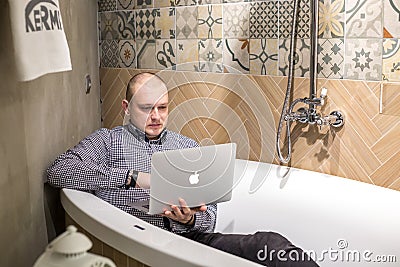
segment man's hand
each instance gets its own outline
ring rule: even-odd
[[[149,189],[150,187],[150,174],[148,173],[139,172],[136,183],[136,188],[140,188],[138,187],[145,189]]]
[[[175,205],[171,205],[171,211],[168,210],[164,211],[163,215],[171,219],[187,225],[193,225],[194,223],[194,214],[199,211],[206,211],[207,207],[204,205],[194,208],[189,208],[186,203],[184,199],[180,198],[179,197],[179,201],[180,207],[179,207]]]

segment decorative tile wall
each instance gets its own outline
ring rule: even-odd
[[[292,26],[293,1],[285,0],[266,0],[262,1],[232,0],[99,0],[99,11],[101,67],[114,67],[125,68],[130,67],[185,70],[208,72],[239,72],[263,75],[287,76],[289,42]],[[400,54],[399,50],[400,26],[400,1],[368,0],[359,1],[345,0],[318,0],[319,9],[318,42],[318,77],[325,78],[365,80],[370,81],[400,81]],[[310,29],[311,12],[309,0],[300,0],[298,19],[295,77],[309,77]],[[149,43],[137,40],[149,40],[155,47],[154,54],[138,58],[140,50]],[[119,49],[126,49],[126,40],[130,40],[130,55],[137,57],[124,60],[119,60],[128,53]],[[158,56],[163,43],[170,45],[168,59],[164,56]],[[193,52],[191,66],[188,67],[184,50]],[[104,40],[115,40],[118,45],[112,45]],[[247,41],[245,47],[238,45],[243,40]],[[207,57],[205,51],[212,51]],[[118,51],[110,51],[111,46]],[[175,67],[182,63],[186,66]],[[132,63],[127,67],[126,62]]]
[[[136,0],[134,10],[130,1],[114,0],[101,0],[99,4],[99,22],[100,36],[102,97],[103,105],[102,114],[104,127],[112,127],[121,124],[120,105],[112,105],[123,99],[125,84],[131,75],[146,68],[154,72],[169,69],[171,77],[178,79],[212,78],[213,87],[200,83],[180,87],[183,94],[176,93],[171,105],[171,110],[180,103],[195,97],[203,96],[225,103],[238,116],[229,118],[233,126],[238,121],[243,123],[233,137],[216,120],[208,119],[193,120],[176,129],[198,140],[208,136],[216,142],[226,142],[235,138],[245,138],[242,127],[250,139],[250,149],[240,148],[243,158],[265,161],[265,149],[261,149],[259,145],[262,135],[251,105],[245,105],[236,95],[221,88],[215,89],[215,82],[222,80],[233,83],[223,88],[230,90],[244,78],[253,80],[255,84],[240,92],[254,99],[255,104],[267,103],[274,120],[278,122],[287,83],[289,40],[292,22],[291,15],[293,1],[283,0],[248,1],[230,0],[185,0],[166,1]],[[293,166],[345,177],[400,190],[400,145],[399,141],[400,127],[399,97],[400,87],[400,1],[368,0],[359,1],[343,0],[319,0],[318,51],[318,88],[325,86],[329,89],[327,104],[323,107],[322,112],[339,109],[345,113],[346,123],[341,131],[319,130],[315,127],[304,127],[293,123]],[[310,39],[309,31],[310,11],[309,1],[301,0],[298,22],[301,26],[297,37],[295,61],[295,86],[293,98],[308,96]],[[261,89],[263,97],[256,95]],[[232,73],[249,74],[239,76]],[[276,140],[272,135],[270,142]]]

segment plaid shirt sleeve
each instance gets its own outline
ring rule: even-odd
[[[108,129],[100,129],[84,139],[75,147],[60,155],[47,170],[47,174],[48,182],[55,187],[66,188],[88,191],[94,191],[104,189],[115,189],[124,184],[128,170],[115,168],[110,167],[109,160],[109,150],[111,145],[110,132]]]

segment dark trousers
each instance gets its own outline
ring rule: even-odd
[[[273,232],[257,232],[251,235],[231,234],[212,233],[190,232],[181,235],[190,239],[223,251],[249,260],[269,267],[282,266],[288,267],[291,266],[313,267],[318,266],[303,250],[295,246],[288,240],[280,234]]]

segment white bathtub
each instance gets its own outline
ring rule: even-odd
[[[320,266],[400,266],[400,192],[347,179],[314,172],[243,160],[237,160],[235,173],[237,181],[231,201],[219,204],[216,231],[227,233],[251,233],[262,230],[279,232],[311,255]],[[205,246],[160,229],[136,218],[120,210],[90,194],[73,190],[63,189],[61,199],[63,206],[68,214],[87,231],[99,239],[129,256],[151,266],[261,266],[240,258]],[[255,252],[261,257],[277,255],[267,249]]]

